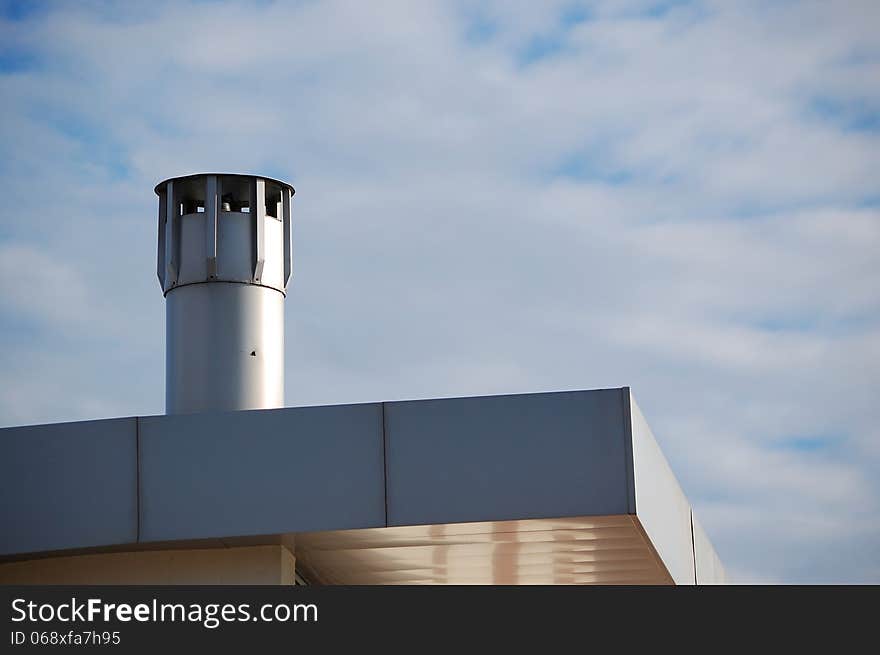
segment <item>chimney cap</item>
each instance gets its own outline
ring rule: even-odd
[[[292,196],[295,192],[294,187],[290,184],[281,180],[274,178],[256,174],[238,173],[204,172],[171,177],[161,181],[154,188],[155,193],[159,195],[168,182],[187,180],[213,175],[225,177],[258,178],[277,184],[290,190]]]

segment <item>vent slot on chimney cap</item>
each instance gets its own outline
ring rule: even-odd
[[[178,210],[181,216],[205,211],[205,177],[197,177],[184,179],[175,184],[175,194],[178,204]]]
[[[221,211],[232,212],[246,213],[250,212],[251,187],[253,183],[254,178],[250,178],[238,176],[221,176],[218,181],[219,182],[221,201]]]
[[[282,186],[267,180],[265,187],[265,201],[266,205],[265,210],[266,216],[274,218],[279,221],[283,219],[282,210]]]

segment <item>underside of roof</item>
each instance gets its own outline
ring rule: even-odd
[[[576,584],[673,584],[672,579],[635,517],[630,515],[605,516],[413,526],[307,533],[295,537],[297,568],[308,582],[318,584]]]

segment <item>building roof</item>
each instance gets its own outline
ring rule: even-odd
[[[724,581],[724,570],[628,388],[125,418],[0,429],[0,555],[7,559],[116,548],[148,548],[157,543],[201,543],[220,547],[243,543],[292,543],[304,575],[317,582],[540,582],[711,583]]]

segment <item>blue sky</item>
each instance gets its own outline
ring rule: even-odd
[[[287,303],[287,404],[293,405],[630,385],[726,566],[737,581],[880,582],[880,284],[880,181],[880,4],[866,2],[657,2],[613,0],[592,2],[0,2],[0,335],[0,426],[163,412],[164,306],[155,276],[155,182],[168,176],[204,170],[255,171],[295,184],[294,279]]]

